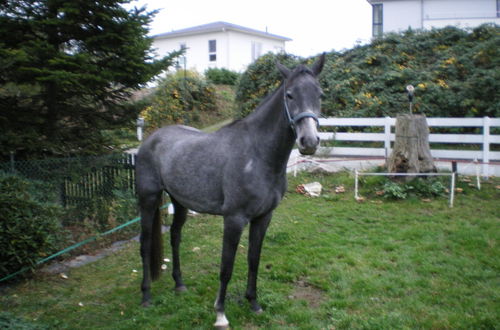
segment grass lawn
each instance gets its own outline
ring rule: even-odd
[[[500,252],[498,246],[500,235],[500,179],[483,183],[481,192],[460,181],[463,192],[456,196],[455,207],[450,209],[446,196],[425,202],[413,197],[403,201],[389,201],[371,194],[375,188],[365,183],[361,192],[368,197],[362,204],[353,200],[353,178],[346,173],[332,174],[303,174],[289,180],[289,192],[275,213],[264,244],[259,277],[259,297],[265,312],[259,315],[252,314],[245,299],[247,234],[242,238],[226,304],[226,313],[233,329],[415,329],[494,329],[500,327]],[[62,329],[210,329],[215,319],[213,304],[218,286],[218,268],[221,248],[222,222],[219,217],[201,215],[190,218],[184,229],[184,239],[181,250],[184,278],[189,290],[181,295],[173,292],[173,282],[169,273],[153,285],[153,306],[146,309],[139,307],[141,271],[138,243],[131,242],[124,250],[92,264],[69,271],[67,279],[54,275],[40,275],[2,290],[0,298],[0,310],[37,328]],[[325,189],[319,198],[306,197],[295,192],[297,184],[320,181]],[[335,186],[345,185],[346,193],[335,194]],[[170,253],[170,248],[166,247],[166,258]]]

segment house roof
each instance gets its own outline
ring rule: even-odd
[[[153,36],[153,38],[158,39],[165,39],[183,36],[187,36],[201,34],[216,32],[234,31],[258,36],[277,40],[286,41],[291,41],[292,39],[286,37],[273,34],[229,23],[220,21],[219,22],[215,22],[198,26],[177,30]]]

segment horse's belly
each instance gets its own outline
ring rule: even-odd
[[[186,158],[183,160],[174,162],[162,169],[162,179],[165,190],[182,205],[188,208],[201,213],[221,214],[222,204],[223,204],[222,185],[221,177],[222,173],[220,166],[201,161],[197,162],[192,159]]]
[[[182,187],[175,187],[166,188],[167,192],[177,201],[186,208],[201,213],[218,214],[218,215],[222,214],[222,200],[216,196],[220,195],[215,191],[211,191],[205,187],[198,186]]]

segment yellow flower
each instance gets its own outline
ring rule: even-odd
[[[424,83],[420,83],[416,86],[421,89],[426,89],[426,84]]]
[[[441,79],[438,79],[437,82],[438,85],[444,88],[449,88],[449,87],[445,81]]]
[[[456,63],[456,58],[452,57],[444,61],[444,63],[449,65],[452,64]]]

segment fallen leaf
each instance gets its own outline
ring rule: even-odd
[[[365,198],[361,196],[357,197],[356,196],[356,201],[359,202],[364,202],[365,200]]]
[[[305,194],[306,192],[303,185],[301,184],[297,186],[295,190],[296,192],[301,194]]]
[[[384,191],[382,190],[378,191],[377,191],[374,193],[378,196],[380,196],[384,195]]]
[[[61,273],[60,276],[60,277],[64,279],[68,279],[69,278],[65,273]]]
[[[431,199],[427,198],[424,198],[420,200],[423,202],[431,202]]]
[[[461,188],[457,188],[454,190],[458,193],[462,193],[463,191],[463,189]]]
[[[200,251],[200,247],[195,247],[191,250],[194,252],[196,252]]]
[[[342,185],[335,187],[335,193],[345,193],[345,187]]]

